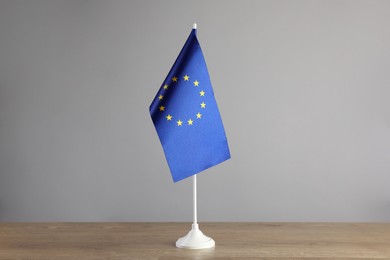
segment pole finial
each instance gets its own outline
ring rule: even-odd
[[[195,23],[193,23],[193,29],[197,29],[197,24]]]

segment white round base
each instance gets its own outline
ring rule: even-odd
[[[187,235],[183,237],[178,239],[176,243],[176,247],[180,248],[189,249],[200,249],[211,248],[215,246],[215,241],[211,238],[204,235],[199,229],[199,228],[198,224],[192,224],[192,229]]]

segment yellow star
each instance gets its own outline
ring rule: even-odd
[[[201,119],[202,115],[202,114],[198,112],[196,115],[198,119]]]
[[[165,107],[164,106],[160,106],[159,109],[160,111],[164,111],[165,109]]]
[[[205,108],[206,106],[207,105],[203,102],[199,105],[201,105],[201,108]]]
[[[164,90],[167,90],[169,86],[166,84],[163,86]]]
[[[172,79],[173,82],[177,82],[178,79],[175,75]]]
[[[160,100],[162,100],[164,96],[162,95],[161,95],[157,98]]]
[[[189,80],[189,76],[187,75],[186,75],[183,77],[185,81],[188,81]]]
[[[194,86],[199,86],[199,82],[197,80],[193,82],[194,84]]]
[[[205,94],[206,93],[202,90],[203,91],[199,92],[200,96],[204,96]]]
[[[182,121],[180,120],[178,120],[177,123],[178,126],[182,126]]]
[[[172,116],[169,114],[166,116],[167,120],[167,121],[171,121],[172,120]]]
[[[193,120],[191,119],[187,121],[188,123],[188,125],[193,125]]]

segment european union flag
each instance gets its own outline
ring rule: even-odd
[[[149,110],[165,154],[172,176],[174,183],[220,163],[230,158],[230,153],[223,125],[214,95],[208,72],[201,48],[196,36],[196,29],[193,29],[179,55],[150,106]]]

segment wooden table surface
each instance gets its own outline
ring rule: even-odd
[[[338,223],[200,223],[201,230],[216,241],[216,247],[212,249],[195,250],[179,249],[175,247],[176,240],[187,233],[191,227],[191,223],[0,223],[0,259],[128,259],[159,259],[163,260],[192,259],[304,259],[390,259],[390,224]]]

